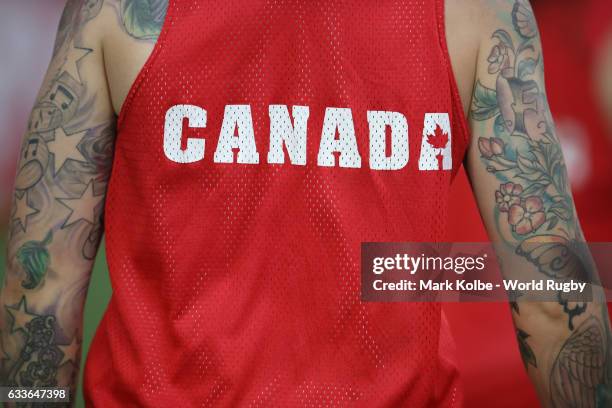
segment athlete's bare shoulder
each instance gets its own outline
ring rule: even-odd
[[[159,35],[166,15],[168,0],[85,0],[96,15],[89,24],[91,30],[95,30],[101,33],[101,40],[104,57],[104,64],[112,103],[115,113],[119,113],[131,86],[151,53]]]
[[[483,12],[482,0],[445,0],[445,20],[446,38],[449,52],[458,88],[463,104],[465,113],[468,112],[472,92],[479,46],[479,37],[480,33],[479,24],[480,17]]]
[[[104,62],[114,111],[119,113],[131,86],[151,53],[163,26],[169,0],[85,0],[91,18],[96,17],[89,24],[94,30],[103,30],[102,47],[104,51]],[[470,103],[476,68],[476,63],[483,34],[488,32],[490,22],[495,16],[495,11],[504,0],[445,0],[446,37],[453,67],[466,113]]]
[[[471,100],[477,68],[477,64],[481,52],[488,52],[488,44],[494,31],[505,24],[500,16],[506,16],[508,7],[512,8],[515,3],[528,3],[528,0],[466,0],[445,0],[445,14],[446,36],[450,56],[465,112],[468,112]]]

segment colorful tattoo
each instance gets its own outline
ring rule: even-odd
[[[89,277],[82,272],[90,268],[102,235],[102,202],[108,182],[112,160],[115,118],[110,113],[105,123],[92,123],[96,90],[89,87],[82,70],[83,64],[96,55],[96,51],[86,46],[81,34],[82,26],[97,16],[102,7],[103,0],[71,1],[66,6],[60,24],[50,67],[39,98],[35,103],[21,149],[15,184],[14,204],[9,231],[8,260],[2,297],[1,329],[0,384],[10,386],[35,387],[74,386],[79,367],[81,314]]]
[[[596,283],[588,252],[576,216],[560,144],[556,137],[543,86],[543,66],[537,26],[533,12],[527,0],[514,0],[508,18],[510,30],[501,28],[493,32],[491,37],[493,44],[487,58],[487,75],[482,75],[476,82],[470,114],[474,126],[480,126],[479,131],[490,136],[478,138],[477,146],[486,171],[497,178],[499,186],[494,194],[494,216],[498,233],[517,255],[534,265],[539,273],[556,280],[578,280],[589,283]],[[571,302],[560,291],[557,295],[560,310],[567,316],[566,328],[568,335],[555,358],[551,372],[542,374],[549,377],[551,406],[556,407],[596,407],[610,406],[611,385],[612,380],[611,339],[605,306],[593,312],[589,302]],[[530,372],[544,370],[547,366],[531,345],[533,337],[517,324],[516,334],[520,352],[525,366]],[[521,322],[519,304],[515,301],[511,305],[515,322]]]
[[[495,76],[495,89],[484,86],[479,80],[476,85],[470,116],[476,121],[491,123],[493,136],[479,138],[478,147],[487,170],[498,178],[501,183],[495,194],[495,215],[499,223],[505,224],[511,235],[504,234],[502,225],[499,232],[510,242],[519,242],[516,252],[536,266],[538,270],[553,279],[577,279],[592,283],[592,277],[579,248],[583,240],[574,211],[574,205],[568,186],[567,173],[560,145],[555,136],[544,91],[534,77],[542,71],[542,58],[534,42],[537,41],[537,28],[533,14],[527,2],[516,0],[512,12],[512,21],[518,43],[506,30],[500,29],[493,33],[492,38],[495,42],[488,57],[488,73]],[[568,315],[568,326],[573,329],[573,319],[584,312],[585,304],[570,306],[568,301],[560,294],[559,301]]]
[[[27,276],[27,280],[22,281],[22,286],[27,289],[32,289],[38,286],[44,277],[46,273],[50,260],[50,256],[47,247],[51,242],[53,234],[50,230],[42,241],[28,241],[21,246],[17,252],[16,256],[19,263],[21,265]]]
[[[124,28],[129,35],[139,40],[156,40],[160,33],[166,14],[168,4],[167,0],[121,0],[120,5],[121,17]]]

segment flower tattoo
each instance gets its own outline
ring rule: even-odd
[[[526,235],[535,231],[545,223],[546,216],[543,210],[543,204],[541,199],[532,195],[526,199],[524,203],[520,204],[513,204],[510,208],[508,214],[508,222],[513,227],[515,232],[522,235]]]

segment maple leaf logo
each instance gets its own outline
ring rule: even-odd
[[[433,148],[438,149],[444,149],[448,143],[449,139],[448,134],[444,132],[440,126],[437,123],[433,135],[429,134],[427,136],[427,141]]]

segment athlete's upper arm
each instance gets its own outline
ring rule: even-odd
[[[481,42],[474,89],[469,116],[472,138],[467,160],[467,167],[482,215],[492,239],[519,243],[531,237],[555,235],[569,241],[580,238],[580,229],[576,218],[562,153],[547,103],[545,92],[542,50],[537,27],[531,7],[526,0],[499,0],[490,4]]]
[[[13,386],[34,383],[41,386],[69,386],[73,396],[79,366],[83,308],[92,265],[101,238],[104,202],[112,164],[116,117],[110,100],[103,45],[117,46],[109,37],[120,29],[120,19],[146,12],[147,7],[137,7],[136,1],[100,0],[69,0],[61,19],[51,62],[34,106],[20,150],[9,231],[7,262],[4,285],[0,294],[0,342],[3,354],[3,363],[0,368],[0,384]],[[34,356],[40,347],[53,351],[46,357],[44,375],[35,372],[41,364],[37,359],[23,359],[24,352],[34,350]],[[132,11],[118,16],[118,11],[126,8]],[[40,329],[50,334],[40,337]],[[116,59],[116,63],[131,63]],[[138,23],[131,28],[139,29]]]
[[[50,64],[33,109],[21,145],[14,188],[4,285],[0,294],[0,328],[3,362],[0,372],[0,384],[7,386],[34,384],[42,386],[71,386],[70,394],[75,396],[75,386],[79,365],[83,307],[92,265],[102,232],[102,213],[106,187],[109,178],[112,158],[115,120],[109,99],[100,44],[102,25],[94,23],[103,5],[103,0],[69,0],[62,16]],[[40,375],[40,347],[53,351],[45,356],[44,375]],[[24,358],[24,353],[37,354],[39,359]],[[41,337],[41,329],[47,334]]]
[[[104,197],[111,166],[115,119],[109,98],[100,45],[102,25],[95,22],[103,4],[102,0],[69,0],[61,18],[51,61],[30,117],[26,133],[22,139],[14,188],[13,209],[10,222],[6,286],[17,292],[23,289],[34,290],[43,286],[54,287],[60,279],[67,284],[82,280],[82,273],[88,271],[96,252],[101,233],[101,221]],[[4,298],[5,303],[19,300]]]
[[[553,282],[597,282],[596,273],[588,261],[588,253],[576,214],[561,148],[557,138],[545,94],[542,49],[534,15],[527,0],[499,0],[486,2],[490,16],[484,21],[487,26],[482,40],[469,119],[472,131],[472,142],[468,152],[467,168],[483,218],[491,239],[496,242],[505,278]],[[600,297],[600,288],[590,287],[583,295],[584,302],[573,302],[559,289],[544,299],[532,291],[528,294],[533,302],[514,303],[512,308],[519,348],[528,372],[534,382],[544,406],[592,406],[608,392],[605,356],[609,354],[609,330],[607,310]],[[573,375],[566,374],[569,366]]]

